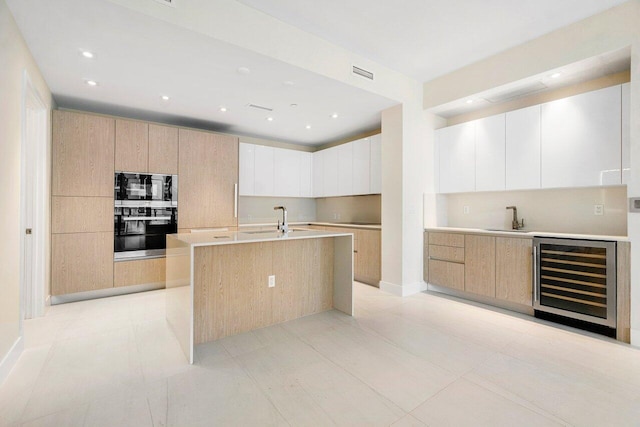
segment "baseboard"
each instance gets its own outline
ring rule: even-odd
[[[383,281],[380,281],[380,290],[395,295],[403,297],[412,295],[423,291],[427,289],[427,284],[423,281],[411,284],[401,285]]]
[[[24,349],[24,341],[21,335],[15,342],[7,354],[0,363],[0,386],[8,376],[11,371],[22,353]]]
[[[149,291],[162,289],[165,288],[165,282],[157,283],[136,285],[110,288],[91,291],[81,292],[70,294],[51,296],[51,303],[54,305],[73,302],[102,298]]]
[[[45,307],[50,307],[51,305],[51,295],[48,295],[45,300]]]

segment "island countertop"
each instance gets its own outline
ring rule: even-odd
[[[253,243],[273,241],[277,241],[344,236],[353,235],[348,232],[343,233],[319,230],[311,230],[294,228],[287,233],[283,233],[276,230],[246,231],[213,231],[189,233],[184,233],[169,235],[174,239],[195,247],[200,246],[223,245],[245,243]]]

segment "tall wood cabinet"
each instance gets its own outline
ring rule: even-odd
[[[53,112],[52,159],[52,249],[51,292],[54,296],[78,292],[109,288],[113,286],[113,196],[115,133],[115,121],[110,118],[57,110]]]
[[[189,229],[215,227],[237,227],[238,143],[238,138],[230,136],[192,130],[179,129],[179,213],[178,217],[179,229]]]

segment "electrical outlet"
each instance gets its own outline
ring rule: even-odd
[[[268,287],[271,288],[275,287],[275,275],[272,275],[268,276]]]
[[[600,216],[604,215],[604,205],[600,204],[596,204],[595,206],[594,204],[594,215]]]
[[[470,207],[468,206],[463,206],[463,214],[469,214],[470,212]]]

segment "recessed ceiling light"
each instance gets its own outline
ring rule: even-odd
[[[298,104],[294,103],[293,103],[289,105],[291,106],[290,107],[294,108],[298,107]]]
[[[270,116],[266,118],[266,120],[271,122],[272,120],[273,122],[274,118]]]
[[[220,110],[222,112],[226,112],[227,110],[227,108],[225,107],[220,107],[219,111]]]
[[[335,119],[339,117],[338,113],[333,113],[331,116],[331,118]]]
[[[305,128],[307,129],[311,129],[311,125],[306,125]]]
[[[86,58],[90,58],[89,59],[94,57],[94,54],[92,52],[88,51],[82,51],[82,55]]]
[[[237,70],[238,73],[243,75],[247,75],[251,73],[251,70],[247,67],[239,67]]]
[[[90,86],[96,86],[99,84],[96,81],[92,80],[87,80],[86,83],[87,84]]]
[[[468,104],[472,104],[474,101],[473,99],[469,99],[465,102]]]
[[[561,72],[557,72],[550,75],[550,77],[554,79],[559,77],[563,74]]]
[[[161,98],[162,100],[167,101],[171,98],[170,97],[166,95],[162,95]]]

